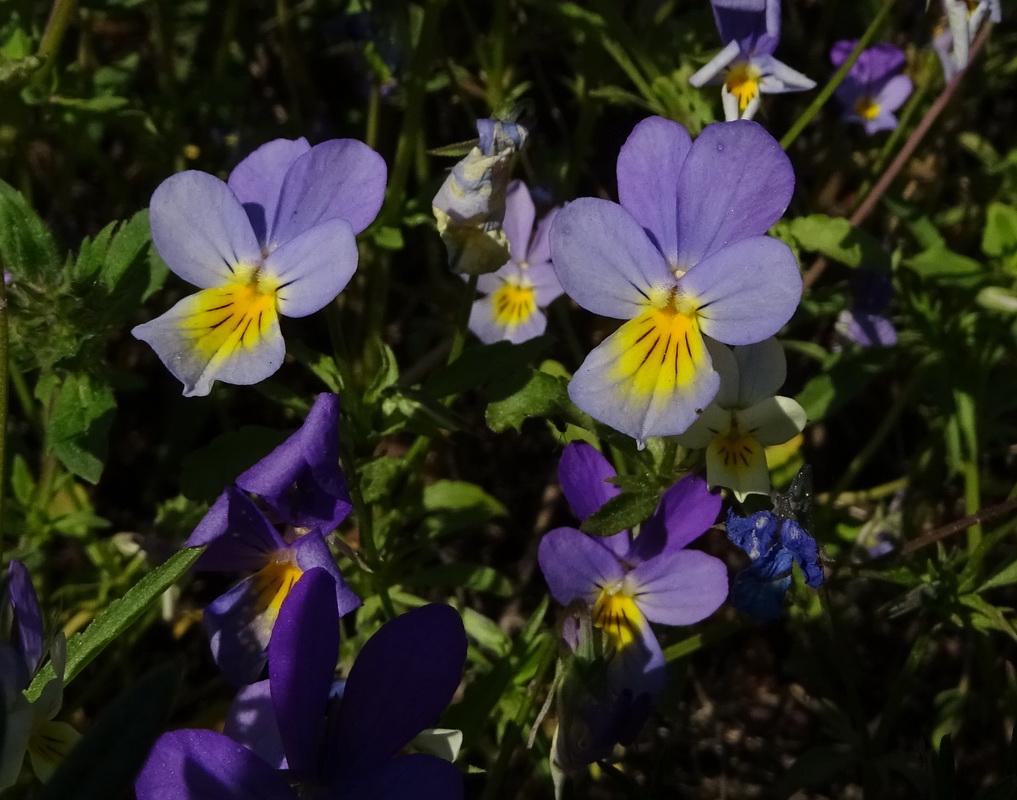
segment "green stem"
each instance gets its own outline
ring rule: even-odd
[[[459,314],[456,325],[447,363],[451,364],[459,358],[465,345],[470,314],[477,290],[479,275],[469,275],[467,282],[465,300]]]
[[[660,477],[670,483],[673,477],[678,450],[678,442],[674,436],[665,437],[664,444],[664,451],[662,455],[660,471]]]
[[[837,87],[844,79],[862,52],[874,37],[880,27],[895,4],[896,0],[886,0],[879,12],[877,13],[848,58],[800,116],[781,140],[780,145],[786,151],[818,113],[833,94]]]
[[[932,639],[931,631],[922,631],[914,642],[906,660],[891,689],[887,694],[884,709],[877,724],[872,743],[873,752],[884,752],[892,729],[892,725],[902,706],[905,699],[910,696],[910,689],[919,666],[927,651]]]
[[[76,0],[55,0],[53,5],[36,54],[43,63],[38,72],[36,80],[40,81],[51,69],[55,56],[65,33],[76,4]]]
[[[980,477],[978,465],[979,457],[979,446],[977,428],[977,408],[974,397],[968,392],[958,389],[954,389],[954,398],[957,411],[957,419],[965,451],[965,458],[963,468],[963,475],[965,494],[965,514],[974,515],[980,508]],[[982,529],[980,523],[969,527],[967,531],[968,554],[973,554],[981,543]]]

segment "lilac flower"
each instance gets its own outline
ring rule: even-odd
[[[642,442],[649,436],[673,435],[685,431],[714,397],[719,385],[703,335],[731,344],[748,344],[772,336],[789,319],[801,298],[802,282],[794,256],[784,243],[763,234],[785,211],[795,184],[790,161],[773,138],[755,122],[742,121],[709,125],[694,143],[679,124],[655,116],[638,124],[619,153],[617,172],[621,205],[595,198],[582,198],[567,205],[556,217],[550,235],[552,261],[565,292],[589,311],[628,321],[589,354],[569,385],[569,396],[583,411]]]
[[[4,581],[0,586],[0,618],[11,618],[11,636],[9,641],[0,641],[0,703],[5,723],[0,730],[0,793],[17,781],[27,751],[33,770],[42,781],[47,780],[81,736],[69,723],[53,721],[62,704],[66,641],[60,633],[50,649],[50,657],[56,677],[48,682],[35,702],[29,702],[23,693],[43,662],[44,646],[43,624],[37,597],[28,572],[20,561],[13,559],[8,565]]]
[[[780,39],[780,0],[711,0],[718,31],[725,45],[723,50],[689,79],[690,84],[697,88],[707,85],[721,85],[723,106],[727,120],[752,119],[759,106],[761,94],[780,93],[813,89],[816,83],[772,56]]]
[[[934,37],[933,46],[943,68],[945,78],[948,82],[958,73],[967,67],[970,47],[979,28],[987,16],[994,24],[1001,21],[1001,0],[942,0],[942,7],[947,20],[948,28]]]
[[[836,330],[849,340],[863,347],[882,346],[894,346],[897,342],[897,332],[888,314],[888,309],[894,293],[892,285],[885,277],[874,272],[864,271],[855,271],[852,281],[854,301],[851,307],[841,311],[836,322]]]
[[[663,654],[648,622],[670,625],[689,625],[702,620],[718,608],[727,596],[727,573],[723,562],[703,552],[684,549],[714,522],[720,507],[720,497],[710,493],[702,480],[688,475],[665,492],[656,511],[634,538],[628,530],[607,538],[591,537],[577,529],[565,527],[550,531],[539,543],[538,560],[553,597],[565,607],[579,600],[591,609],[593,625],[603,631],[617,668],[615,688],[629,687],[636,698],[645,692],[654,698],[662,688]],[[583,520],[618,491],[604,480],[615,474],[602,455],[589,445],[578,443],[567,446],[559,465],[559,478],[573,511]]]
[[[304,317],[323,307],[343,289],[356,269],[358,256],[355,235],[368,226],[380,209],[385,189],[386,167],[380,156],[364,144],[350,139],[328,141],[312,148],[305,139],[269,141],[242,161],[230,175],[228,184],[209,174],[189,170],[168,178],[156,190],[149,205],[153,244],[172,271],[203,290],[182,300],[159,318],[134,328],[132,333],[152,346],[168,369],[184,383],[184,396],[207,395],[214,380],[243,385],[257,383],[275,372],[283,361],[285,345],[279,329],[278,316]]]
[[[775,395],[786,379],[786,361],[781,344],[771,337],[759,343],[734,348],[733,352],[717,344],[711,350],[721,381],[717,396],[687,432],[677,438],[684,447],[706,449],[707,480],[710,486],[723,486],[732,489],[737,499],[742,502],[748,494],[770,494],[769,472],[764,447],[785,443],[802,431],[807,418],[804,410],[794,399]]]
[[[237,479],[238,487],[261,494],[264,501],[288,526],[282,536],[247,494],[232,486],[226,489],[189,538],[185,546],[209,545],[195,566],[207,571],[249,571],[254,573],[206,607],[205,616],[214,660],[227,677],[241,685],[257,680],[266,662],[266,650],[283,601],[307,570],[320,566],[333,576],[339,614],[345,614],[362,604],[342,578],[324,538],[347,516],[351,507],[344,477],[338,464],[338,397],[324,393],[317,398],[302,427],[265,458]]]
[[[905,63],[905,55],[901,50],[888,43],[882,43],[861,52],[857,60],[836,90],[836,96],[844,108],[843,113],[844,120],[862,123],[866,131],[870,135],[882,130],[894,130],[899,123],[893,113],[904,103],[913,90],[913,84],[910,78],[900,73]],[[845,40],[835,43],[829,54],[833,65],[838,68],[847,60],[858,42]]]
[[[509,259],[508,241],[502,225],[506,210],[506,198],[512,154],[523,146],[528,132],[522,125],[492,119],[477,120],[479,144],[454,166],[432,201],[432,210],[436,218],[438,231],[448,251],[449,266],[453,271],[470,275],[494,272]]]
[[[415,735],[433,723],[452,697],[460,681],[466,653],[466,638],[459,615],[448,606],[431,605],[415,609],[385,624],[364,646],[351,670],[340,700],[331,696],[339,642],[338,616],[330,576],[321,570],[311,570],[284,602],[269,653],[269,702],[254,727],[274,727],[274,733],[257,735],[242,743],[208,730],[180,730],[161,736],[135,784],[138,800],[197,800],[212,796],[220,800],[290,800],[311,795],[329,800],[401,799],[452,800],[462,797],[462,777],[452,764],[430,755],[400,753]],[[286,768],[280,772],[279,753],[273,748],[263,757],[264,742],[280,742]]]
[[[503,229],[507,237],[510,258],[499,270],[479,276],[477,287],[488,296],[475,302],[469,320],[469,327],[486,345],[502,340],[517,343],[542,335],[546,327],[546,319],[541,310],[563,292],[551,263],[548,239],[551,223],[558,209],[553,210],[543,219],[534,234],[535,207],[528,188],[519,180],[509,185]]]

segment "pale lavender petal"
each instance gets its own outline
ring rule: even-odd
[[[689,625],[702,620],[714,612],[726,599],[728,592],[728,579],[726,566],[717,558],[696,550],[677,550],[642,563],[631,572],[629,578],[639,587],[634,601],[649,621],[671,625]]]
[[[645,561],[664,553],[680,550],[699,537],[716,522],[722,503],[722,497],[717,493],[711,492],[704,480],[694,475],[687,475],[665,491],[654,513],[642,526],[640,533],[634,538],[629,559],[630,563]]]
[[[433,756],[418,753],[397,757],[370,773],[358,776],[353,781],[335,786],[335,795],[328,795],[333,800],[461,800],[464,794],[463,777],[457,768],[447,761]]]
[[[533,228],[535,217],[535,208],[528,188],[521,180],[510,183],[506,194],[504,219],[502,224],[502,228],[508,239],[510,253],[513,260],[517,262],[526,261],[529,241]]]
[[[269,245],[278,245],[290,240],[324,220],[338,218],[348,221],[354,233],[360,233],[375,219],[384,199],[387,168],[380,155],[363,143],[350,139],[325,141],[298,158],[290,167],[283,184],[276,214],[268,235]]]
[[[11,633],[12,643],[19,654],[29,675],[33,674],[41,662],[44,648],[43,622],[37,596],[27,569],[19,559],[12,559],[8,565],[7,597],[13,616]],[[4,610],[0,606],[0,614]]]
[[[651,291],[672,287],[675,282],[662,256],[632,215],[616,203],[594,198],[580,198],[565,206],[556,217],[550,235],[552,259],[556,273],[566,293],[584,308],[607,317],[630,319],[648,305]]]
[[[477,290],[485,294],[492,294],[506,282],[520,283],[523,271],[515,261],[511,260],[493,272],[478,275]],[[461,277],[465,282],[469,277],[463,273]]]
[[[546,328],[546,317],[541,311],[534,309],[523,322],[510,324],[501,322],[495,305],[496,296],[492,294],[477,301],[473,304],[467,326],[485,345],[501,341],[520,343],[542,335]]]
[[[734,40],[727,43],[721,51],[689,78],[689,84],[696,88],[700,88],[705,85],[718,85],[725,82],[725,70],[737,59],[743,54],[739,42]]]
[[[563,293],[563,289],[554,270],[553,265],[548,261],[532,263],[525,272],[525,276],[534,289],[537,308],[544,308]]]
[[[605,502],[621,493],[621,489],[615,484],[608,482],[608,478],[614,478],[617,473],[604,456],[593,446],[584,442],[572,442],[566,446],[559,461],[557,475],[564,495],[573,514],[581,521],[600,509]]]
[[[534,234],[527,253],[526,259],[531,265],[551,261],[550,240],[549,242],[550,232],[554,219],[561,209],[560,206],[551,209],[540,221]]]
[[[802,291],[802,281],[794,255],[784,243],[770,237],[761,236],[739,241],[714,254],[686,274],[680,281],[681,288],[695,299],[699,307],[698,318],[703,332],[723,343],[736,345],[753,343],[774,335],[791,317],[798,305]]]
[[[267,226],[274,218],[285,175],[295,160],[311,149],[306,139],[302,137],[296,140],[278,139],[262,145],[241,161],[229,176],[228,185],[243,205],[258,239],[263,245],[267,243]]]
[[[269,680],[266,679],[241,688],[236,695],[225,718],[223,733],[232,740],[246,747],[267,763],[278,769],[285,769],[287,765],[281,737],[272,702]]]
[[[241,686],[249,684],[259,679],[266,663],[266,650],[271,636],[273,619],[267,615],[258,597],[254,578],[247,578],[209,604],[204,611],[204,622],[208,633],[213,660],[225,676],[236,685]]]
[[[775,139],[755,122],[738,121],[733,123],[717,123],[707,126],[694,143],[679,177],[678,236],[680,266],[690,267],[732,243],[765,233],[787,208],[794,188],[794,174],[790,161]]]
[[[281,283],[276,296],[279,313],[291,317],[307,316],[331,302],[347,284],[355,271],[358,263],[358,251],[355,236],[348,222],[342,219],[328,219],[285,241],[266,258],[264,264],[265,273],[274,277]]]
[[[331,765],[340,781],[374,770],[391,758],[423,729],[433,726],[453,696],[461,679],[466,656],[467,640],[460,614],[450,606],[431,604],[407,612],[386,623],[367,642],[357,657],[347,680],[333,738]]]
[[[248,749],[221,734],[206,730],[179,730],[160,736],[134,784],[138,800],[297,800],[297,796],[282,776]]]
[[[335,600],[340,617],[360,607],[362,602],[349,586],[337,566],[323,535],[320,531],[313,531],[295,540],[292,549],[295,560],[300,569],[306,572],[316,568],[324,569],[331,576],[334,583]]]
[[[651,117],[637,124],[620,150],[617,163],[618,194],[620,203],[640,224],[670,264],[677,264],[678,252],[677,216],[679,177],[683,165],[692,145],[692,140],[685,128],[675,122],[658,117]]]
[[[172,176],[159,185],[150,201],[150,224],[153,242],[159,254],[173,272],[190,283],[201,288],[217,287],[232,282],[235,268],[241,265],[258,265],[261,260],[261,249],[254,231],[241,203],[227,185],[214,176],[198,171],[185,171]]]
[[[615,555],[599,540],[573,528],[564,527],[555,529],[544,535],[538,547],[538,562],[553,597],[561,605],[566,606],[574,600],[581,599],[592,605],[601,587],[615,583],[624,576],[624,571]]]
[[[282,603],[269,645],[269,676],[272,702],[288,765],[306,780],[315,781],[319,774],[320,741],[327,701],[332,686],[339,648],[339,626],[333,577],[323,569],[315,568],[304,573]]]
[[[209,571],[255,571],[262,568],[271,554],[287,546],[276,530],[249,497],[234,487],[228,487],[213,505],[185,543],[187,547],[210,545],[195,564],[195,569]]]
[[[907,100],[913,89],[913,82],[907,75],[897,75],[889,80],[877,96],[876,101],[882,112],[894,112]]]
[[[892,113],[880,113],[878,116],[870,120],[862,120],[866,133],[870,135],[886,130],[895,130],[899,122]]]
[[[766,94],[778,94],[799,91],[811,90],[816,86],[816,82],[772,56],[767,55],[754,59],[763,74],[759,84],[759,92]]]

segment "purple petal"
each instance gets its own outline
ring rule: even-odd
[[[237,478],[236,484],[243,489],[260,495],[285,522],[298,527],[316,527],[324,533],[331,532],[352,510],[345,477],[339,465],[338,427],[339,399],[335,394],[323,393],[318,395],[303,424],[297,431],[271,453]]]
[[[693,144],[679,177],[678,234],[679,249],[678,264],[686,268],[694,266],[707,257],[734,242],[765,233],[787,208],[794,189],[794,173],[790,161],[775,139],[758,124],[749,120],[708,125]]]
[[[207,571],[255,571],[262,568],[271,554],[288,546],[250,498],[234,487],[228,487],[213,505],[185,543],[186,547],[209,545],[195,564],[195,569]]]
[[[150,223],[153,242],[159,254],[173,272],[190,283],[204,289],[220,286],[231,282],[235,268],[241,264],[252,266],[260,263],[262,255],[257,238],[241,203],[227,185],[214,176],[198,171],[185,171],[169,177],[155,190],[150,203]]]
[[[447,761],[426,754],[409,754],[391,760],[369,774],[357,776],[352,782],[339,784],[334,800],[460,800],[464,795],[463,777],[457,768]]]
[[[724,602],[728,593],[727,569],[722,561],[705,553],[694,550],[677,550],[641,563],[628,576],[639,588],[635,599],[638,607],[650,621],[671,625],[689,625],[708,617]]]
[[[29,675],[33,674],[41,662],[44,647],[43,630],[43,622],[37,596],[27,569],[19,559],[12,559],[8,565],[7,600],[13,613],[12,638],[14,647],[21,657]]]
[[[332,685],[339,647],[339,632],[334,579],[324,569],[316,568],[304,573],[282,603],[269,646],[269,675],[272,701],[288,765],[305,779],[312,780],[318,778],[318,765],[326,705]]]
[[[281,284],[276,296],[279,313],[291,317],[307,316],[331,302],[347,284],[355,271],[358,263],[358,251],[355,236],[348,222],[342,219],[327,219],[285,241],[265,259],[264,268],[266,274],[274,276]]]
[[[267,226],[275,217],[279,197],[287,171],[297,158],[311,149],[306,139],[302,137],[296,140],[278,139],[262,145],[241,161],[229,176],[228,185],[243,205],[261,245],[267,244]]]
[[[523,275],[533,287],[538,308],[544,308],[563,293],[561,285],[550,261],[532,262]]]
[[[884,314],[845,309],[840,312],[836,325],[837,330],[849,339],[859,345],[865,347],[894,346],[897,342],[897,332],[890,318]]]
[[[830,51],[830,58],[832,65],[836,68],[841,67],[853,51],[859,40],[841,40],[834,43]]]
[[[889,80],[877,96],[876,101],[883,112],[894,112],[907,100],[913,89],[913,82],[907,75],[897,75]]]
[[[619,153],[617,164],[618,191],[620,204],[638,221],[670,264],[677,264],[678,252],[677,216],[679,176],[684,162],[692,146],[692,140],[685,128],[675,122],[658,117],[651,117],[640,122],[632,131]]]
[[[756,37],[769,32],[774,36],[779,35],[779,2],[764,0],[711,0],[717,28],[724,42]]]
[[[556,216],[550,235],[552,259],[559,280],[566,293],[587,310],[609,317],[627,319],[634,317],[649,303],[649,294],[655,289],[672,287],[675,281],[663,258],[634,217],[619,205],[595,198],[580,198],[565,206]]]
[[[452,698],[460,682],[465,661],[467,641],[459,613],[448,606],[432,604],[409,611],[384,624],[364,646],[350,672],[345,688],[334,735],[331,761],[340,780],[374,770],[392,757],[422,730],[433,725]]]
[[[535,208],[529,190],[523,182],[517,180],[510,184],[506,193],[505,212],[502,228],[508,239],[510,253],[514,261],[519,262],[528,261],[527,252],[535,218]]]
[[[225,718],[223,733],[232,740],[246,747],[267,763],[278,769],[286,769],[287,763],[272,701],[269,680],[263,680],[241,688],[236,695]]]
[[[334,582],[335,596],[339,616],[341,617],[362,605],[361,601],[345,581],[321,532],[313,531],[295,540],[292,549],[297,565],[306,572],[316,568],[324,569],[331,575]]]
[[[156,743],[135,783],[135,789],[138,800],[296,800],[296,796],[283,777],[249,750],[220,734],[205,730],[180,730],[162,735]]]
[[[710,491],[705,481],[695,475],[687,475],[665,491],[653,515],[644,523],[638,536],[634,539],[629,561],[646,561],[662,553],[669,553],[683,548],[703,534],[716,520],[722,504],[721,495]]]
[[[695,299],[699,309],[697,316],[703,333],[724,343],[734,345],[754,343],[773,335],[789,320],[797,307],[802,293],[802,280],[794,255],[784,243],[770,237],[761,236],[739,241],[712,255],[686,274],[680,281],[681,289]]]
[[[582,521],[595,512],[608,500],[621,493],[620,488],[607,480],[616,477],[617,473],[604,456],[593,446],[584,442],[571,442],[564,450],[560,459],[558,469],[558,479],[570,508],[574,515]]]
[[[639,634],[633,642],[615,653],[608,663],[608,677],[612,690],[619,695],[632,697],[634,700],[646,695],[653,701],[662,693],[666,680],[666,663],[659,643],[645,618],[641,622]]]
[[[213,660],[225,676],[236,685],[241,686],[255,682],[261,677],[266,661],[266,650],[271,636],[274,617],[266,614],[266,610],[259,601],[254,577],[242,581],[208,605],[204,611],[204,622],[208,632]]]
[[[550,243],[549,238],[552,225],[555,218],[562,208],[556,207],[550,210],[541,220],[538,224],[525,259],[532,265],[543,262],[550,262],[551,258]]]
[[[269,245],[279,245],[295,238],[301,233],[323,221],[338,218],[347,221],[355,233],[360,233],[375,219],[384,198],[387,170],[384,160],[367,145],[351,139],[325,141],[298,158],[291,166],[282,185],[278,207],[268,235]]]
[[[543,536],[538,548],[538,561],[553,598],[564,607],[574,600],[582,599],[592,606],[601,587],[615,583],[624,577],[624,571],[615,555],[599,540],[573,528],[563,527],[552,530]]]

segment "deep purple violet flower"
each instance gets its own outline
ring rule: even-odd
[[[569,384],[569,395],[580,409],[642,443],[647,437],[682,434],[716,395],[719,384],[704,337],[735,345],[755,343],[775,334],[791,317],[801,297],[802,281],[794,255],[785,244],[764,234],[786,209],[795,186],[792,164],[775,139],[756,123],[741,121],[708,125],[694,143],[684,127],[656,116],[639,122],[620,151],[617,166],[620,205],[603,199],[581,198],[568,204],[557,214],[550,233],[551,258],[564,291],[585,309],[626,322],[590,353]]]
[[[135,785],[138,800],[290,800],[310,796],[333,800],[454,800],[463,796],[462,775],[450,763],[426,754],[399,755],[413,737],[435,722],[458,688],[466,653],[466,637],[459,615],[448,606],[431,605],[412,610],[385,624],[364,646],[350,672],[341,699],[332,697],[333,675],[339,648],[338,615],[330,576],[321,570],[310,570],[284,601],[269,652],[269,700],[256,726],[274,727],[274,734],[253,736],[242,743],[209,730],[183,730],[167,733],[158,740]],[[280,741],[287,769],[280,771],[276,749],[263,755],[262,743]]]
[[[886,277],[875,272],[858,269],[851,277],[853,300],[851,307],[841,310],[836,323],[836,330],[849,340],[863,347],[884,346],[894,346],[897,342],[897,332],[889,314],[889,309],[894,293],[892,285]]]
[[[836,95],[843,108],[844,120],[862,123],[866,131],[870,135],[882,130],[891,130],[897,127],[898,122],[893,113],[904,103],[913,90],[913,84],[910,78],[900,73],[905,64],[905,55],[899,48],[883,42],[861,52],[857,60],[836,90]],[[834,67],[839,68],[849,57],[858,41],[844,41],[835,43],[829,54]]]
[[[159,318],[134,328],[132,334],[150,344],[170,371],[184,383],[184,396],[207,395],[214,380],[243,385],[257,383],[275,372],[284,360],[285,346],[279,327],[278,316],[304,317],[322,308],[343,289],[356,269],[358,257],[355,235],[367,227],[379,211],[385,191],[386,167],[381,157],[363,143],[348,139],[327,141],[312,148],[304,139],[271,141],[250,154],[232,171],[227,184],[212,175],[192,170],[173,175],[158,186],[149,205],[153,243],[170,270],[202,290],[182,300]]]
[[[772,56],[780,39],[780,0],[711,0],[718,31],[726,47],[688,80],[696,88],[706,85],[721,85],[726,120],[751,119],[758,109],[761,94],[782,93],[812,89],[816,83]]]

